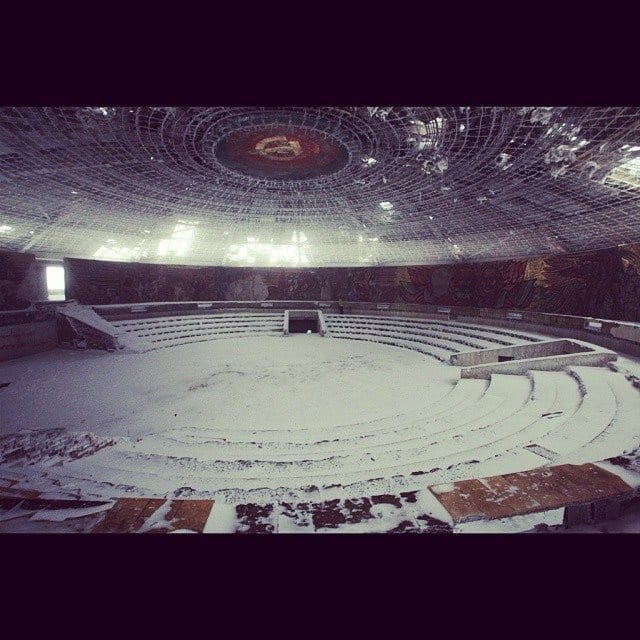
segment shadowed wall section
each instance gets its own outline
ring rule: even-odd
[[[222,267],[192,267],[66,259],[67,298],[74,298],[85,304],[107,304],[164,301],[229,300],[338,300],[361,302],[400,302],[530,310],[573,315],[596,316],[619,320],[640,321],[640,245],[627,245],[601,251],[564,256],[495,262],[429,266],[295,269]]]
[[[25,309],[29,307],[32,301],[46,299],[47,295],[44,266],[36,262],[35,255],[26,253],[8,252],[0,251],[0,311]]]

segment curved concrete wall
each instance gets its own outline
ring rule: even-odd
[[[140,303],[156,301],[239,300],[269,301],[274,300],[345,300],[386,304],[401,303],[464,307],[479,309],[510,309],[578,316],[599,316],[617,320],[640,321],[640,245],[627,245],[606,250],[581,254],[494,262],[425,266],[295,269],[282,268],[200,267],[66,259],[67,281],[67,296],[85,304]]]

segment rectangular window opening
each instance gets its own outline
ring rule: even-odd
[[[65,274],[64,267],[59,265],[48,265],[46,268],[46,276],[48,295],[48,301],[63,301],[66,299],[65,290]]]

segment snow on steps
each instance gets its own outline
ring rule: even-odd
[[[426,412],[410,427],[399,430],[390,423],[390,428],[382,433],[377,430],[373,436],[367,431],[354,438],[349,429],[347,438],[337,438],[333,441],[327,441],[327,436],[336,434],[331,429],[314,430],[315,438],[324,435],[325,441],[304,443],[287,441],[272,441],[265,446],[265,441],[255,441],[253,434],[249,442],[234,441],[221,443],[216,442],[216,446],[209,449],[203,448],[202,444],[192,445],[167,440],[162,433],[149,448],[149,438],[145,439],[144,450],[162,455],[170,451],[184,455],[194,455],[206,460],[232,462],[241,459],[254,461],[258,464],[262,462],[310,463],[317,462],[322,463],[329,460],[340,460],[348,466],[347,461],[355,457],[353,451],[361,450],[368,452],[379,451],[387,458],[395,451],[402,458],[406,457],[406,452],[415,450],[417,444],[424,444],[425,439],[432,440],[435,435],[442,434],[447,438],[451,429],[464,429],[476,417],[478,406],[485,422],[493,420],[499,415],[509,413],[527,399],[528,383],[522,397],[514,401],[513,386],[509,386],[509,394],[499,390],[485,393],[479,399],[469,394],[467,385],[460,385],[461,390],[467,389],[464,396],[468,401],[456,411],[442,410],[439,417]],[[357,458],[353,464],[363,466]],[[363,457],[368,459],[372,455],[368,453]],[[428,445],[433,451],[433,442]],[[283,433],[284,438],[291,434]],[[478,391],[484,387],[475,387]],[[344,424],[339,429],[344,430]]]
[[[128,331],[137,333],[148,331],[153,332],[165,328],[213,325],[252,324],[259,323],[263,324],[283,322],[284,313],[276,313],[262,314],[254,313],[228,314],[208,314],[139,319],[113,321],[113,325],[117,327],[124,327]]]
[[[292,460],[292,442],[283,448],[255,450],[255,441],[248,443],[236,442],[210,448],[206,455],[196,448],[175,448],[175,442],[163,444],[160,437],[148,450],[146,445],[118,448],[102,456],[98,453],[91,468],[95,474],[104,463],[105,478],[117,477],[121,483],[135,484],[136,473],[149,478],[150,486],[157,482],[181,481],[214,486],[219,489],[258,489],[266,487],[340,484],[345,485],[371,481],[385,474],[408,475],[420,471],[427,481],[444,481],[477,476],[482,473],[495,473],[496,468],[516,471],[540,465],[541,458],[534,453],[520,448],[559,423],[562,418],[548,419],[551,410],[569,412],[578,406],[575,392],[567,397],[568,385],[554,387],[567,374],[552,372],[536,372],[531,376],[534,386],[533,395],[528,393],[530,382],[525,376],[496,375],[493,392],[484,394],[484,413],[473,416],[470,411],[461,411],[457,422],[451,418],[437,421],[423,434],[423,438],[437,438],[421,448],[416,447],[415,438],[404,442],[378,442],[378,446],[365,446],[368,457],[349,446],[342,448],[346,455],[331,455],[331,451],[313,451],[313,447],[303,449]],[[81,462],[67,465],[66,473],[81,466]],[[517,386],[526,393],[513,393]],[[166,455],[173,447],[173,456]]]
[[[327,337],[333,338],[359,340],[374,342],[413,350],[434,358],[440,362],[446,363],[450,355],[451,349],[446,349],[436,344],[410,337],[407,339],[400,338],[390,334],[386,334],[376,332],[366,333],[362,332],[356,333],[339,332],[328,330]]]
[[[116,328],[123,330],[123,334],[129,338],[127,344],[135,350],[141,351],[225,338],[252,337],[258,335],[281,335],[284,321],[284,313],[254,314],[213,314],[181,316],[173,316],[166,318],[154,318],[118,321],[113,323]]]
[[[504,447],[518,447],[530,440],[543,441],[539,436],[551,431],[550,439],[563,433],[563,425],[575,430],[577,424],[587,421],[590,435],[595,431],[594,423],[607,426],[590,441],[578,448],[577,455],[564,457],[561,462],[580,463],[584,454],[588,460],[600,459],[619,450],[620,436],[627,437],[632,445],[638,446],[638,410],[640,398],[636,389],[621,375],[590,367],[572,367],[573,377],[564,372],[532,371],[528,375],[533,388],[520,409],[483,429],[481,419],[474,423],[474,428],[465,433],[467,452],[487,450],[499,443]],[[165,454],[151,455],[145,445],[143,454],[129,450],[130,458],[124,450],[113,456],[105,455],[107,450],[91,458],[50,470],[53,478],[58,472],[69,481],[68,487],[72,487],[74,477],[85,479],[89,475],[97,492],[104,492],[109,486],[116,490],[151,495],[175,490],[177,482],[198,492],[210,492],[230,500],[291,500],[289,489],[295,485],[295,478],[308,487],[311,482],[322,487],[338,479],[334,473],[311,476],[285,475],[286,485],[279,489],[278,476],[275,483],[270,482],[273,471],[264,468],[264,461],[258,461],[252,477],[239,478],[230,473],[179,454],[169,457]],[[529,450],[509,449],[472,465],[467,454],[463,463],[412,478],[396,475],[389,479],[370,477],[372,470],[357,470],[344,480],[338,492],[348,487],[351,495],[373,495],[374,491],[386,492],[443,483],[522,471],[540,465],[540,459]],[[505,378],[518,379],[522,376],[494,376],[492,394],[487,386],[482,396],[492,396],[485,408],[510,386],[525,388],[522,380],[507,384]],[[615,415],[608,421],[609,411],[597,411],[599,401],[609,397],[607,388],[615,399]],[[315,486],[308,498],[326,500],[331,497],[331,489],[323,488],[319,495]],[[464,390],[464,380],[440,399],[442,409],[458,388]],[[102,457],[99,465],[87,466],[88,474],[77,474],[81,466]],[[206,430],[200,430],[200,445],[215,444],[206,438]],[[401,465],[391,467],[396,474],[401,473]],[[266,471],[262,477],[254,477],[258,471]],[[492,436],[484,443],[484,433]],[[498,409],[499,403],[493,410],[494,419]],[[353,447],[344,448],[353,455]],[[238,442],[233,446],[253,444]],[[275,440],[272,444],[285,445]]]
[[[561,429],[539,440],[537,444],[552,452],[556,453],[561,461],[567,461],[564,456],[590,443],[610,426],[615,416],[617,409],[617,401],[609,382],[609,374],[617,375],[607,370],[596,367],[569,367],[568,372],[578,381],[583,398],[579,411],[569,420],[565,422]]]
[[[492,348],[496,346],[511,346],[513,342],[469,331],[464,331],[450,327],[445,328],[428,325],[411,325],[400,322],[374,322],[364,321],[358,318],[353,320],[348,316],[338,316],[333,318],[328,326],[335,331],[359,331],[392,330],[413,335],[420,335],[447,340],[475,348]],[[474,339],[472,343],[468,338]]]
[[[525,434],[527,439],[522,445],[548,461],[556,460],[557,454],[546,449],[539,444],[540,439],[554,433],[561,432],[565,423],[579,411],[583,397],[577,380],[566,372],[538,371],[531,370],[527,375],[534,381],[534,396],[537,396],[542,382],[552,383],[555,391],[555,400],[547,410],[540,413],[539,418],[536,423],[529,428]]]
[[[599,431],[589,429],[590,440],[568,454],[562,456],[561,461],[577,464],[597,459],[602,459],[636,450],[640,445],[640,393],[623,375],[595,367],[573,367],[576,374],[580,376],[587,391],[587,397],[591,394],[594,403],[607,402],[608,411]],[[609,411],[613,405],[613,412]]]
[[[359,336],[363,336],[374,337],[378,336],[429,345],[429,347],[436,347],[436,352],[445,357],[461,350],[476,349],[483,349],[490,345],[483,345],[479,343],[473,343],[467,340],[461,341],[456,337],[444,336],[444,334],[433,334],[416,330],[409,332],[392,328],[379,329],[375,328],[365,328],[351,327],[349,328],[330,328],[330,337]]]
[[[464,332],[436,327],[414,327],[405,325],[401,323],[372,323],[357,321],[339,321],[331,321],[331,328],[336,331],[353,331],[357,330],[368,331],[374,331],[378,330],[387,331],[393,330],[412,335],[420,335],[428,337],[439,338],[458,342],[472,347],[477,345],[481,348],[495,347],[496,345],[503,346],[509,346],[512,344],[503,340],[491,339],[468,332]],[[468,342],[469,337],[475,342]]]
[[[620,454],[622,441],[626,449],[639,446],[637,420],[640,395],[620,374],[595,367],[572,367],[569,373],[536,371],[523,376],[493,374],[491,381],[460,379],[449,393],[419,411],[320,430],[288,425],[281,430],[221,429],[191,429],[195,437],[189,437],[185,429],[145,437],[140,445],[123,437],[115,447],[84,460],[71,462],[52,473],[62,479],[89,478],[98,485],[119,485],[157,490],[158,486],[174,487],[177,481],[206,490],[253,491],[309,485],[371,485],[386,490],[390,482],[402,487],[417,480],[408,476],[420,475],[420,481],[445,482],[530,468],[553,461],[578,462]],[[154,348],[188,342],[279,331],[282,319],[277,314],[217,314],[208,317],[192,316],[119,321],[113,324],[140,339],[157,338]],[[332,329],[336,338],[369,339],[417,350],[439,359],[453,351],[463,335],[438,329],[437,336],[417,327],[413,333],[386,323],[366,323],[346,331],[339,315]],[[464,340],[473,328],[465,324]]]
[[[523,344],[547,340],[548,336],[527,332],[516,331],[503,328],[495,328],[484,325],[479,325],[454,321],[445,322],[436,320],[411,318],[400,316],[372,316],[351,314],[347,315],[325,313],[325,319],[329,322],[336,323],[353,322],[373,325],[378,324],[385,326],[395,326],[413,329],[439,330],[439,328],[446,332],[470,335],[474,337],[481,337],[492,342],[506,346],[512,344]]]
[[[540,340],[539,338],[500,330],[492,330],[485,327],[478,329],[469,325],[455,325],[446,323],[392,317],[343,315],[335,314],[325,314],[328,337],[372,341],[412,349],[430,356],[442,362],[448,362],[449,356],[462,350],[491,348],[499,345],[503,346],[527,343]]]
[[[329,336],[339,338],[368,340],[414,350],[446,363],[450,354],[459,351],[460,347],[480,349],[498,345],[520,344],[539,340],[539,338],[509,331],[496,330],[459,323],[445,323],[393,317],[324,314]],[[111,324],[119,331],[120,342],[135,351],[143,351],[207,340],[255,335],[260,333],[277,334],[281,332],[284,320],[284,313],[225,313],[136,319],[115,321]]]
[[[285,429],[268,429],[262,430],[235,428],[199,429],[195,427],[166,432],[145,438],[145,442],[164,442],[163,447],[167,450],[177,450],[195,451],[204,445],[209,445],[221,448],[232,447],[252,447],[257,451],[264,452],[272,450],[287,451],[296,451],[302,447],[331,452],[335,450],[343,452],[345,446],[355,446],[363,440],[381,443],[401,433],[403,429],[424,431],[424,426],[429,420],[433,420],[444,413],[454,414],[473,405],[482,397],[489,383],[485,380],[473,380],[473,384],[468,384],[468,379],[459,381],[445,396],[419,410],[357,423],[339,424],[329,428],[311,428],[300,425]]]

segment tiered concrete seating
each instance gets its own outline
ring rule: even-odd
[[[459,336],[460,343],[469,346],[476,346],[477,342],[485,343],[483,347],[507,346],[513,343],[486,332],[486,335],[479,332],[471,331],[469,329],[433,321],[390,317],[341,315],[333,314],[328,316],[333,326],[338,330],[345,328],[392,329],[396,329],[405,332],[427,335],[435,335],[442,334],[450,336]],[[475,338],[473,342],[467,343],[463,337]]]
[[[175,490],[176,485],[206,491],[229,500],[266,500],[310,487],[323,492],[323,498],[347,486],[350,495],[370,495],[432,485],[517,472],[553,464],[580,464],[613,456],[640,446],[640,394],[622,374],[599,367],[574,366],[564,371],[531,371],[524,375],[493,374],[490,379],[454,379],[456,369],[448,365],[450,355],[459,351],[532,343],[545,338],[534,334],[463,323],[414,318],[325,314],[329,337],[371,341],[414,350],[445,364],[454,375],[441,376],[440,386],[432,386],[433,398],[417,399],[409,411],[394,407],[389,415],[372,420],[321,427],[285,424],[276,430],[233,424],[220,428],[205,428],[196,424],[170,429],[138,439],[125,437],[88,457],[65,461],[64,466],[47,468],[48,479],[65,489],[79,480],[95,485],[95,495],[133,490],[140,495],[156,495]],[[224,338],[283,335],[284,313],[228,313],[131,319],[111,323],[123,334],[151,349]],[[442,365],[433,362],[433,372]]]
[[[502,438],[502,444],[506,446],[534,446],[534,452],[540,454],[540,448],[536,446],[540,439],[555,430],[559,430],[578,410],[582,401],[582,396],[576,380],[565,372],[531,371],[527,375],[533,382],[533,389],[529,404],[526,408],[531,420],[523,429],[515,432],[507,438]],[[522,418],[526,412],[522,412],[518,417]]]
[[[615,449],[620,453],[640,447],[639,410],[640,393],[622,376],[612,371],[594,367],[575,367],[569,368],[571,372],[579,381],[584,395],[581,410],[561,428],[540,441],[541,445],[558,453],[556,460],[562,463],[579,463],[612,456]]]
[[[451,354],[460,351],[518,344],[541,340],[539,336],[509,330],[495,329],[463,323],[398,317],[340,315],[336,314],[324,314],[330,337],[371,341],[414,350],[446,363]],[[120,333],[120,341],[134,348],[153,349],[206,340],[261,334],[281,335],[284,318],[284,313],[237,313],[231,313],[145,318],[115,321],[111,323]]]
[[[236,494],[296,486],[329,487],[339,485],[360,488],[395,479],[398,489],[414,481],[417,473],[425,483],[443,483],[492,473],[517,471],[550,463],[555,458],[579,462],[582,456],[597,459],[587,454],[589,442],[595,441],[600,458],[619,453],[615,433],[605,437],[617,411],[611,385],[602,386],[601,374],[616,376],[612,371],[577,366],[572,372],[532,372],[527,376],[493,374],[491,381],[462,379],[449,392],[420,412],[399,415],[368,422],[320,429],[283,425],[282,430],[204,429],[192,428],[166,432],[145,438],[143,447],[126,439],[88,459],[66,463],[64,473],[86,478],[89,467],[94,481],[139,485],[141,475],[149,476],[149,489],[183,481],[186,485],[196,487],[199,479],[209,482],[213,477],[219,490]],[[627,396],[623,383],[612,382],[628,406],[627,413],[638,409],[640,397]],[[620,429],[626,429],[630,444],[638,436],[621,413]],[[551,457],[544,461],[544,451]]]
[[[543,340],[539,336],[506,330],[479,327],[464,323],[442,322],[435,320],[382,316],[325,314],[328,336],[336,338],[368,340],[413,349],[433,357],[442,362],[447,362],[451,354],[472,349],[480,349],[528,343]]]
[[[114,321],[111,324],[118,329],[126,342],[131,345],[149,349],[173,346],[195,342],[226,338],[232,338],[261,335],[282,335],[284,319],[284,313],[227,313],[199,315],[175,316],[160,318],[148,318]]]

